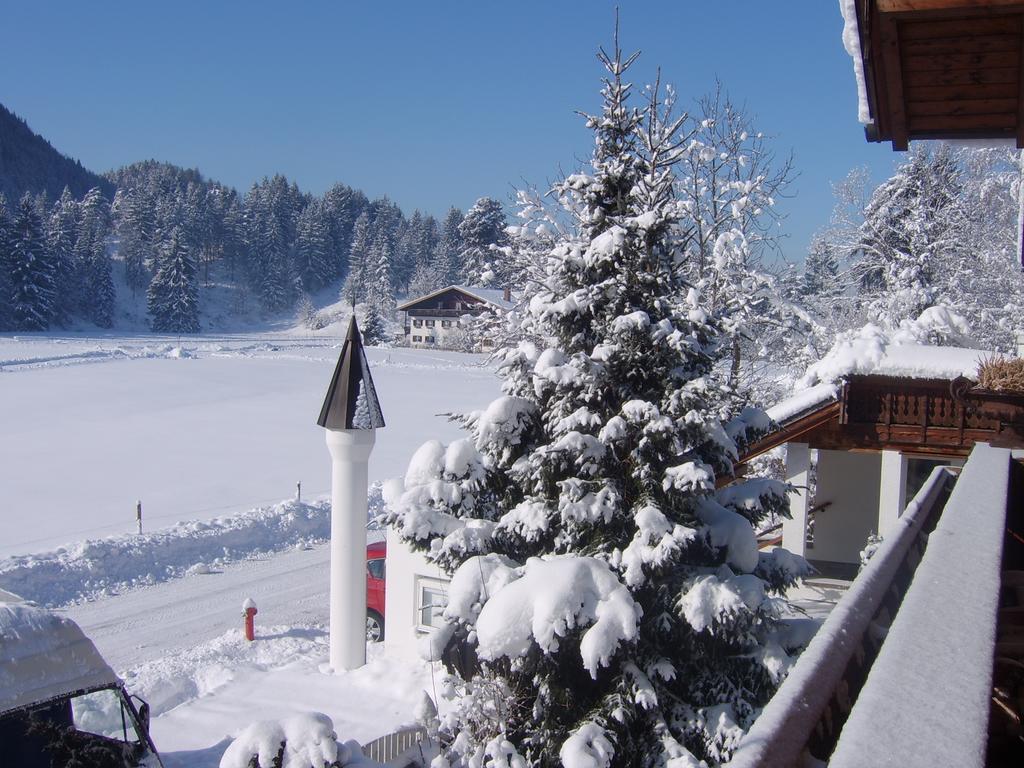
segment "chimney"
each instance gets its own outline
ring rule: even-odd
[[[511,302],[511,289],[509,285],[506,285],[503,292],[503,298],[505,302]]]

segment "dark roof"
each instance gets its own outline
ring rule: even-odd
[[[866,130],[869,141],[892,141],[894,149],[906,149],[909,139],[1014,139],[1018,147],[1024,146],[1024,133],[1021,67],[1024,0],[855,0],[869,108],[873,122]]]
[[[333,430],[370,429],[383,428],[385,424],[354,315],[350,322],[346,338],[328,389],[317,424],[322,427]]]
[[[460,293],[483,304],[488,304],[503,310],[511,309],[514,305],[511,301],[504,298],[504,290],[453,284],[436,290],[425,295],[409,299],[395,308],[400,311],[410,310],[420,303],[450,292]]]

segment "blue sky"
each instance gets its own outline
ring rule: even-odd
[[[410,213],[415,207],[441,216],[451,203],[465,209],[483,194],[506,200],[514,186],[543,185],[588,155],[592,141],[575,110],[596,110],[601,71],[594,55],[598,46],[611,44],[615,3],[606,1],[430,2],[37,2],[0,1],[5,30],[0,100],[62,151],[98,172],[150,157],[187,166],[244,191],[256,178],[280,172],[315,194],[339,180],[373,196],[388,195]],[[812,233],[826,223],[832,206],[831,185],[854,167],[868,165],[876,179],[887,177],[899,156],[887,145],[867,144],[856,118],[856,92],[851,63],[841,43],[842,22],[837,0],[678,0],[665,2],[620,0],[622,47],[644,51],[632,73],[637,84],[652,80],[658,65],[685,103],[712,88],[717,75],[736,102],[744,102],[781,157],[793,153],[798,176],[783,207],[788,259],[800,261]]]

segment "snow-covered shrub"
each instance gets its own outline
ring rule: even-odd
[[[860,570],[863,570],[884,541],[883,537],[872,532],[868,535],[865,547],[859,554]]]
[[[686,157],[687,138],[654,97],[643,109],[633,109],[622,74],[628,66],[617,53],[602,59],[608,71],[602,114],[587,119],[597,139],[590,170],[571,175],[553,189],[567,228],[548,230],[546,257],[538,259],[537,240],[514,239],[510,249],[527,248],[530,263],[543,263],[536,292],[509,318],[511,342],[497,352],[505,393],[483,410],[461,418],[471,437],[447,445],[432,440],[417,451],[404,478],[385,487],[390,523],[403,539],[452,576],[443,626],[423,642],[424,654],[449,666],[441,693],[451,702],[440,723],[446,742],[445,766],[694,766],[725,761],[784,676],[789,657],[777,638],[782,593],[808,570],[806,562],[788,552],[758,553],[754,529],[772,514],[787,514],[786,485],[767,478],[718,490],[718,479],[731,476],[741,445],[757,439],[771,424],[763,412],[750,408],[733,415],[712,374],[722,336],[720,325],[681,282],[677,261],[686,257],[690,210],[674,193],[673,165]]]
[[[244,729],[227,748],[219,764],[220,768],[340,768],[344,766],[372,766],[377,765],[364,757],[358,743],[353,741],[339,743],[332,721],[326,714],[309,712],[282,719],[255,722]]]

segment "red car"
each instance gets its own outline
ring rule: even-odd
[[[380,642],[384,636],[386,542],[379,542],[368,545],[366,550],[367,566],[367,588],[366,599],[367,605],[366,628],[367,642]]]

